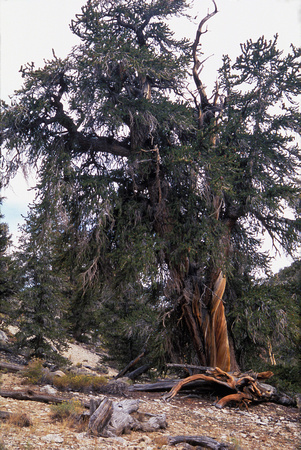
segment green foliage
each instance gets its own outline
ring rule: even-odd
[[[15,275],[16,267],[16,263],[13,258],[13,256],[9,254],[9,247],[11,244],[11,238],[9,234],[8,224],[1,222],[0,225],[0,313],[4,313],[7,314],[11,310],[10,303],[13,303],[13,295],[17,292],[18,288],[18,281]],[[0,196],[0,208],[3,200]],[[0,210],[0,221],[3,217]],[[0,190],[2,186],[2,184],[0,180]]]
[[[43,213],[38,219],[33,210],[27,221],[27,236],[24,237],[19,255],[19,275],[22,285],[18,298],[18,305],[13,315],[18,321],[19,330],[16,336],[16,346],[28,351],[31,356],[61,360],[58,351],[64,348],[66,340],[66,326],[64,314],[68,292],[68,283],[62,272],[58,273],[55,266],[55,254],[51,246],[56,229],[53,223],[45,220],[41,225]]]
[[[288,392],[293,393],[301,393],[300,372],[300,358],[299,360],[299,364],[291,366],[292,365],[278,364],[279,365],[268,367],[274,374],[269,383],[274,386],[279,390],[288,393]]]
[[[291,266],[283,270],[273,277],[256,284],[245,286],[238,303],[231,313],[232,327],[238,352],[241,356],[241,363],[245,369],[251,367],[256,370],[260,370],[276,361],[276,365],[271,370],[280,376],[282,368],[293,374],[299,366],[300,322],[300,309],[301,305],[300,290],[300,262],[296,262]]]
[[[51,405],[51,414],[52,420],[55,420],[62,421],[65,419],[72,418],[77,418],[83,411],[83,407],[80,402],[81,401],[76,400],[73,400],[64,402],[55,405]]]

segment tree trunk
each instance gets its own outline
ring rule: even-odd
[[[229,371],[231,367],[230,360],[230,351],[225,312],[223,302],[223,296],[226,283],[226,279],[223,274],[221,269],[211,271],[209,282],[203,288],[202,295],[200,292],[199,284],[195,283],[194,290],[191,298],[187,298],[187,294],[183,296],[183,303],[182,308],[185,320],[191,336],[197,354],[201,364],[205,366],[218,367],[225,371]]]

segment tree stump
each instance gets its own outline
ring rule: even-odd
[[[106,397],[104,400],[100,401],[95,400],[91,401],[90,407],[91,415],[88,428],[90,432],[94,435],[105,437],[119,436],[123,434],[130,433],[131,430],[136,430],[148,432],[156,431],[161,428],[166,428],[166,418],[165,414],[159,415],[148,413],[144,413],[138,412],[139,406],[139,400],[125,400],[118,402],[113,402]]]

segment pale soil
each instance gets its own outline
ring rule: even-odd
[[[110,449],[145,449],[150,450],[175,448],[166,444],[166,436],[189,435],[200,435],[212,437],[221,442],[232,444],[232,449],[254,450],[277,449],[294,450],[300,448],[299,436],[300,430],[298,409],[268,403],[251,406],[249,410],[232,408],[228,407],[220,410],[213,406],[215,398],[191,398],[178,395],[170,403],[163,402],[161,394],[136,393],[128,395],[140,399],[140,406],[139,410],[156,414],[166,413],[167,423],[167,429],[151,433],[134,432],[116,439],[88,437],[85,430],[76,430],[71,428],[67,422],[52,422],[50,405],[29,401],[21,401],[0,397],[0,411],[7,411],[13,413],[26,413],[32,422],[32,426],[22,428],[9,422],[0,422],[0,449],[83,449],[91,450]],[[1,374],[1,389],[12,390],[25,389],[21,375]],[[85,364],[93,366],[98,363],[98,359],[92,360],[90,353],[71,346],[72,362]],[[57,393],[61,396],[88,401],[91,395],[75,393]],[[185,445],[179,444],[178,448],[183,449]]]
[[[100,360],[100,356],[82,345],[74,344],[69,342],[68,348],[63,354],[64,357],[71,361],[73,365],[84,364],[82,365],[89,366],[95,368],[98,364]],[[117,375],[117,370],[108,367],[107,375],[112,377]]]

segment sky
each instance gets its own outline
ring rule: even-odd
[[[42,67],[46,59],[52,59],[54,50],[57,57],[65,57],[78,41],[69,28],[69,24],[76,14],[81,13],[81,8],[86,2],[82,0],[0,0],[0,98],[9,103],[14,91],[22,86],[20,67],[28,62],[34,62],[36,67]],[[219,12],[207,23],[208,31],[202,38],[204,58],[211,57],[206,61],[202,74],[209,95],[216,77],[216,71],[221,64],[222,54],[228,54],[233,60],[240,54],[240,44],[249,39],[256,40],[263,34],[267,40],[272,39],[278,33],[278,47],[287,52],[291,43],[297,46],[301,46],[301,4],[299,0],[216,0]],[[24,222],[22,216],[26,216],[28,205],[34,198],[34,174],[27,174],[26,180],[21,172],[2,194],[5,198],[2,207],[5,222],[7,222],[15,243],[17,242],[18,226]],[[191,0],[191,15],[196,18],[193,23],[178,19],[172,23],[177,34],[193,39],[199,22],[212,8],[212,0]],[[278,255],[273,265],[274,272],[290,263],[290,259]],[[212,85],[208,84],[212,80]]]

